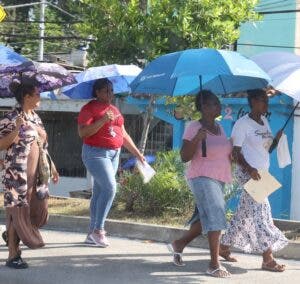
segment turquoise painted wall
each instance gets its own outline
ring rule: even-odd
[[[241,26],[241,33],[238,42],[237,51],[247,56],[251,56],[261,52],[273,50],[280,50],[289,52],[293,52],[293,50],[295,39],[295,27],[296,19],[295,13],[284,13],[280,14],[270,14],[262,15],[262,19],[256,22],[246,23]],[[296,9],[296,0],[261,0],[256,9],[257,12],[266,12],[288,10],[292,10]]]

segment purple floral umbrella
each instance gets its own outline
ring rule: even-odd
[[[40,92],[51,91],[55,89],[60,88],[67,85],[73,84],[77,82],[74,76],[68,70],[61,66],[55,63],[42,63],[30,61],[19,64],[13,64],[5,66],[5,65],[0,66],[0,98],[7,98],[14,97],[14,94],[10,90],[9,86],[12,82],[16,80],[20,82],[29,79],[33,79],[37,82]]]

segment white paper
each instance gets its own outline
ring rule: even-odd
[[[268,197],[271,193],[275,191],[282,186],[267,170],[258,170],[259,174],[262,178],[260,180],[256,180],[250,179],[244,186],[244,188],[248,193],[256,202],[261,203],[263,202],[266,197]]]
[[[291,159],[289,150],[288,145],[287,136],[283,133],[278,143],[277,150],[277,156],[278,164],[280,168],[283,168],[290,164],[291,164]]]
[[[143,179],[143,183],[148,183],[151,179],[156,173],[155,171],[146,161],[143,163],[139,161],[137,161],[137,167]]]

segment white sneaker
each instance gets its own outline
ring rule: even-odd
[[[107,237],[106,239],[106,233],[105,231],[101,231],[98,233],[92,232],[94,233],[90,234],[90,239],[94,242],[96,246],[102,247],[106,247],[110,245],[109,244]]]
[[[84,242],[87,244],[93,245],[97,245],[96,244],[92,238],[91,239],[91,234],[88,234]]]

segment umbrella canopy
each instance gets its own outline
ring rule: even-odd
[[[201,89],[208,89],[217,94],[221,95],[253,89],[266,87],[270,78],[257,64],[236,52],[206,48],[201,49],[191,49],[172,53],[161,56],[149,63],[145,68],[130,85],[133,93],[144,93],[160,95],[177,96],[195,94]]]
[[[28,61],[28,59],[12,50],[12,49],[7,47],[3,45],[0,45],[0,65],[21,64],[20,63]]]
[[[265,52],[252,57],[251,59],[259,65],[271,78],[273,87],[279,91],[286,94],[299,101],[300,101],[300,86],[299,82],[300,74],[300,56],[291,53],[285,52]]]
[[[92,90],[94,82],[98,79],[105,78],[109,79],[112,82],[114,94],[128,92],[130,91],[129,85],[134,79],[141,71],[142,69],[134,65],[122,65],[112,64],[114,65],[109,65],[89,68],[85,71],[77,74],[76,76],[77,84],[63,88],[62,93],[69,97],[73,99],[88,99],[92,98]]]
[[[133,157],[134,158],[131,158],[127,160],[121,165],[121,169],[126,170],[131,169],[135,167],[137,163],[137,158]],[[144,157],[147,163],[150,164],[154,163],[156,159],[157,158],[153,155],[145,155]]]
[[[18,65],[14,65],[2,66],[0,69],[0,98],[5,98],[14,97],[14,94],[10,90],[9,85],[15,80],[21,81],[27,78],[34,78],[36,81],[40,90],[40,92],[49,91],[68,85],[73,84],[77,82],[74,76],[67,70],[63,67],[57,64],[53,63],[45,63],[33,62],[29,61]]]

